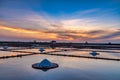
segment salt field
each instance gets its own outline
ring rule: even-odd
[[[120,0],[0,0],[0,80],[120,80]]]
[[[20,57],[10,58],[4,59],[0,59],[0,80],[119,80],[120,78],[119,73],[120,75],[120,61],[105,60],[81,58],[71,57],[57,56],[51,55],[37,54],[35,55],[26,56]],[[58,64],[59,66],[58,68],[47,70],[46,71],[34,69],[32,68],[32,64],[37,63],[38,63],[44,59],[47,59]],[[120,50],[100,50],[100,48],[97,52],[101,54],[96,56],[99,57],[106,57],[111,58],[120,59],[120,54],[119,52]],[[70,51],[66,51],[51,53],[53,54],[57,53],[58,54],[69,54],[76,55],[89,56],[93,56],[89,54],[92,50],[97,51],[96,49],[80,49],[78,50]],[[0,56],[10,55],[25,54],[27,53],[16,52],[2,51],[0,51],[0,52]],[[14,50],[17,51],[36,52],[40,52],[39,51],[38,47],[37,49],[28,49]],[[45,48],[46,53],[47,52],[52,51],[59,50],[58,48],[56,49]]]

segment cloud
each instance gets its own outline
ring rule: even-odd
[[[116,31],[111,33],[107,35],[100,37],[102,39],[112,39],[118,37],[120,37],[120,30],[118,30]]]
[[[89,41],[102,42],[119,42],[120,38],[120,31],[116,29],[117,30],[106,31],[108,32],[104,31],[103,32],[104,35],[101,35],[100,37],[100,35],[96,37],[92,38],[88,38],[85,40]],[[90,33],[91,33],[91,32],[90,31]],[[96,32],[95,31],[95,33],[96,33]]]
[[[29,38],[31,38],[40,40],[41,38],[41,40],[44,39],[48,40],[49,39],[56,39],[56,37],[57,35],[53,33],[45,33],[44,31],[36,30],[27,29],[23,28],[13,27],[8,26],[10,27],[6,26],[0,26],[0,32],[1,34],[0,35],[5,36],[10,36],[16,38],[14,37],[19,38],[17,37],[22,38],[26,38],[24,39]]]
[[[119,35],[120,33],[118,29],[119,23],[112,22],[112,23],[108,21],[110,23],[106,23],[99,20],[99,18],[87,17],[78,18],[80,17],[70,18],[64,19],[66,18],[60,19],[54,18],[43,12],[39,13],[31,11],[27,11],[19,9],[15,10],[15,8],[12,12],[12,10],[8,10],[8,11],[4,9],[4,11],[2,12],[0,12],[0,15],[4,16],[0,19],[0,36],[2,36],[2,38],[7,39],[9,36],[9,39],[22,40],[30,40],[34,39],[39,40],[52,40],[69,41],[98,41],[113,40],[117,40],[119,39]],[[98,11],[98,9],[90,9],[92,10],[87,10],[80,13],[78,14],[84,14],[93,13]]]
[[[2,38],[12,37],[9,39],[14,38],[14,39],[33,40],[33,39],[40,40],[52,40],[50,39],[54,40],[67,41],[98,41],[113,40],[119,40],[120,38],[120,31],[118,30],[107,31],[103,30],[92,30],[88,31],[82,30],[83,31],[77,30],[79,31],[71,30],[58,30],[54,31],[46,30],[48,31],[40,30],[28,29],[24,28],[12,27],[8,26],[10,27],[6,26],[0,26],[0,34],[1,32],[0,36],[2,36]]]
[[[93,13],[99,12],[101,10],[98,8],[92,8],[94,9],[89,9],[81,11],[76,12],[76,14],[83,15]]]

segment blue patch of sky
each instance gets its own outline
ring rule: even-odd
[[[9,11],[7,12],[7,9],[12,10],[11,12],[14,14],[15,13],[19,15],[22,14],[20,15],[26,14],[27,9],[29,11],[37,12],[38,14],[42,14],[40,13],[44,12],[49,15],[55,17],[59,18],[63,16],[66,17],[74,16],[78,18],[96,17],[100,16],[102,18],[109,17],[110,19],[114,19],[118,20],[120,16],[120,0],[0,0],[0,9],[1,13],[3,9],[4,12],[5,8],[7,13],[9,13]],[[92,10],[96,9],[96,11],[86,13],[82,14],[81,13],[81,12]],[[18,14],[16,11],[16,9],[23,9],[23,12],[21,12]],[[4,18],[2,17],[4,16],[0,15],[1,18]],[[4,17],[6,18],[5,15]],[[28,12],[27,14],[29,14]]]
[[[103,10],[118,8],[120,7],[119,5],[120,3],[114,0],[41,0],[41,4],[42,3],[39,7],[35,8],[37,7],[33,7],[34,9],[35,10],[39,12],[41,10],[45,11],[45,12],[50,14],[54,16],[58,16],[62,14],[70,14],[77,11],[82,11],[90,9],[99,8],[101,8]],[[40,7],[41,9],[38,8]]]
[[[54,15],[52,16],[63,14],[65,13],[70,14],[77,11],[81,11],[95,8],[100,8],[104,10],[106,10],[112,8],[118,8],[120,7],[119,3],[120,5],[120,1],[118,0],[1,0],[1,5],[0,7],[14,8],[15,10],[15,8],[19,9],[17,8],[26,9],[31,9],[31,10],[39,12],[44,11],[49,14]],[[120,11],[119,9],[118,11]]]

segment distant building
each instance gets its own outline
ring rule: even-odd
[[[50,43],[50,47],[54,49],[56,46],[56,41],[52,40]]]
[[[86,44],[88,44],[87,40],[85,43]]]

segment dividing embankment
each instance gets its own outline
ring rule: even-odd
[[[70,50],[56,50],[57,51],[41,52],[41,53],[38,52],[35,52],[33,53],[33,52],[28,52],[28,51],[15,51],[15,50],[5,50],[10,52],[26,53],[26,54],[17,54],[17,55],[11,55],[11,56],[2,56],[2,57],[0,57],[0,59],[14,58],[14,57],[23,57],[23,56],[36,55],[36,54],[43,54],[43,55],[53,55],[53,56],[77,57],[78,58],[100,59],[100,60],[113,60],[113,61],[120,61],[120,59],[115,59],[115,58],[103,58],[103,57],[93,57],[93,56],[68,55],[68,54],[59,54],[59,53],[55,53],[55,52],[70,51]],[[73,50],[76,50],[76,49],[73,49]],[[3,49],[2,51],[4,51]],[[54,53],[54,54],[53,54]]]

